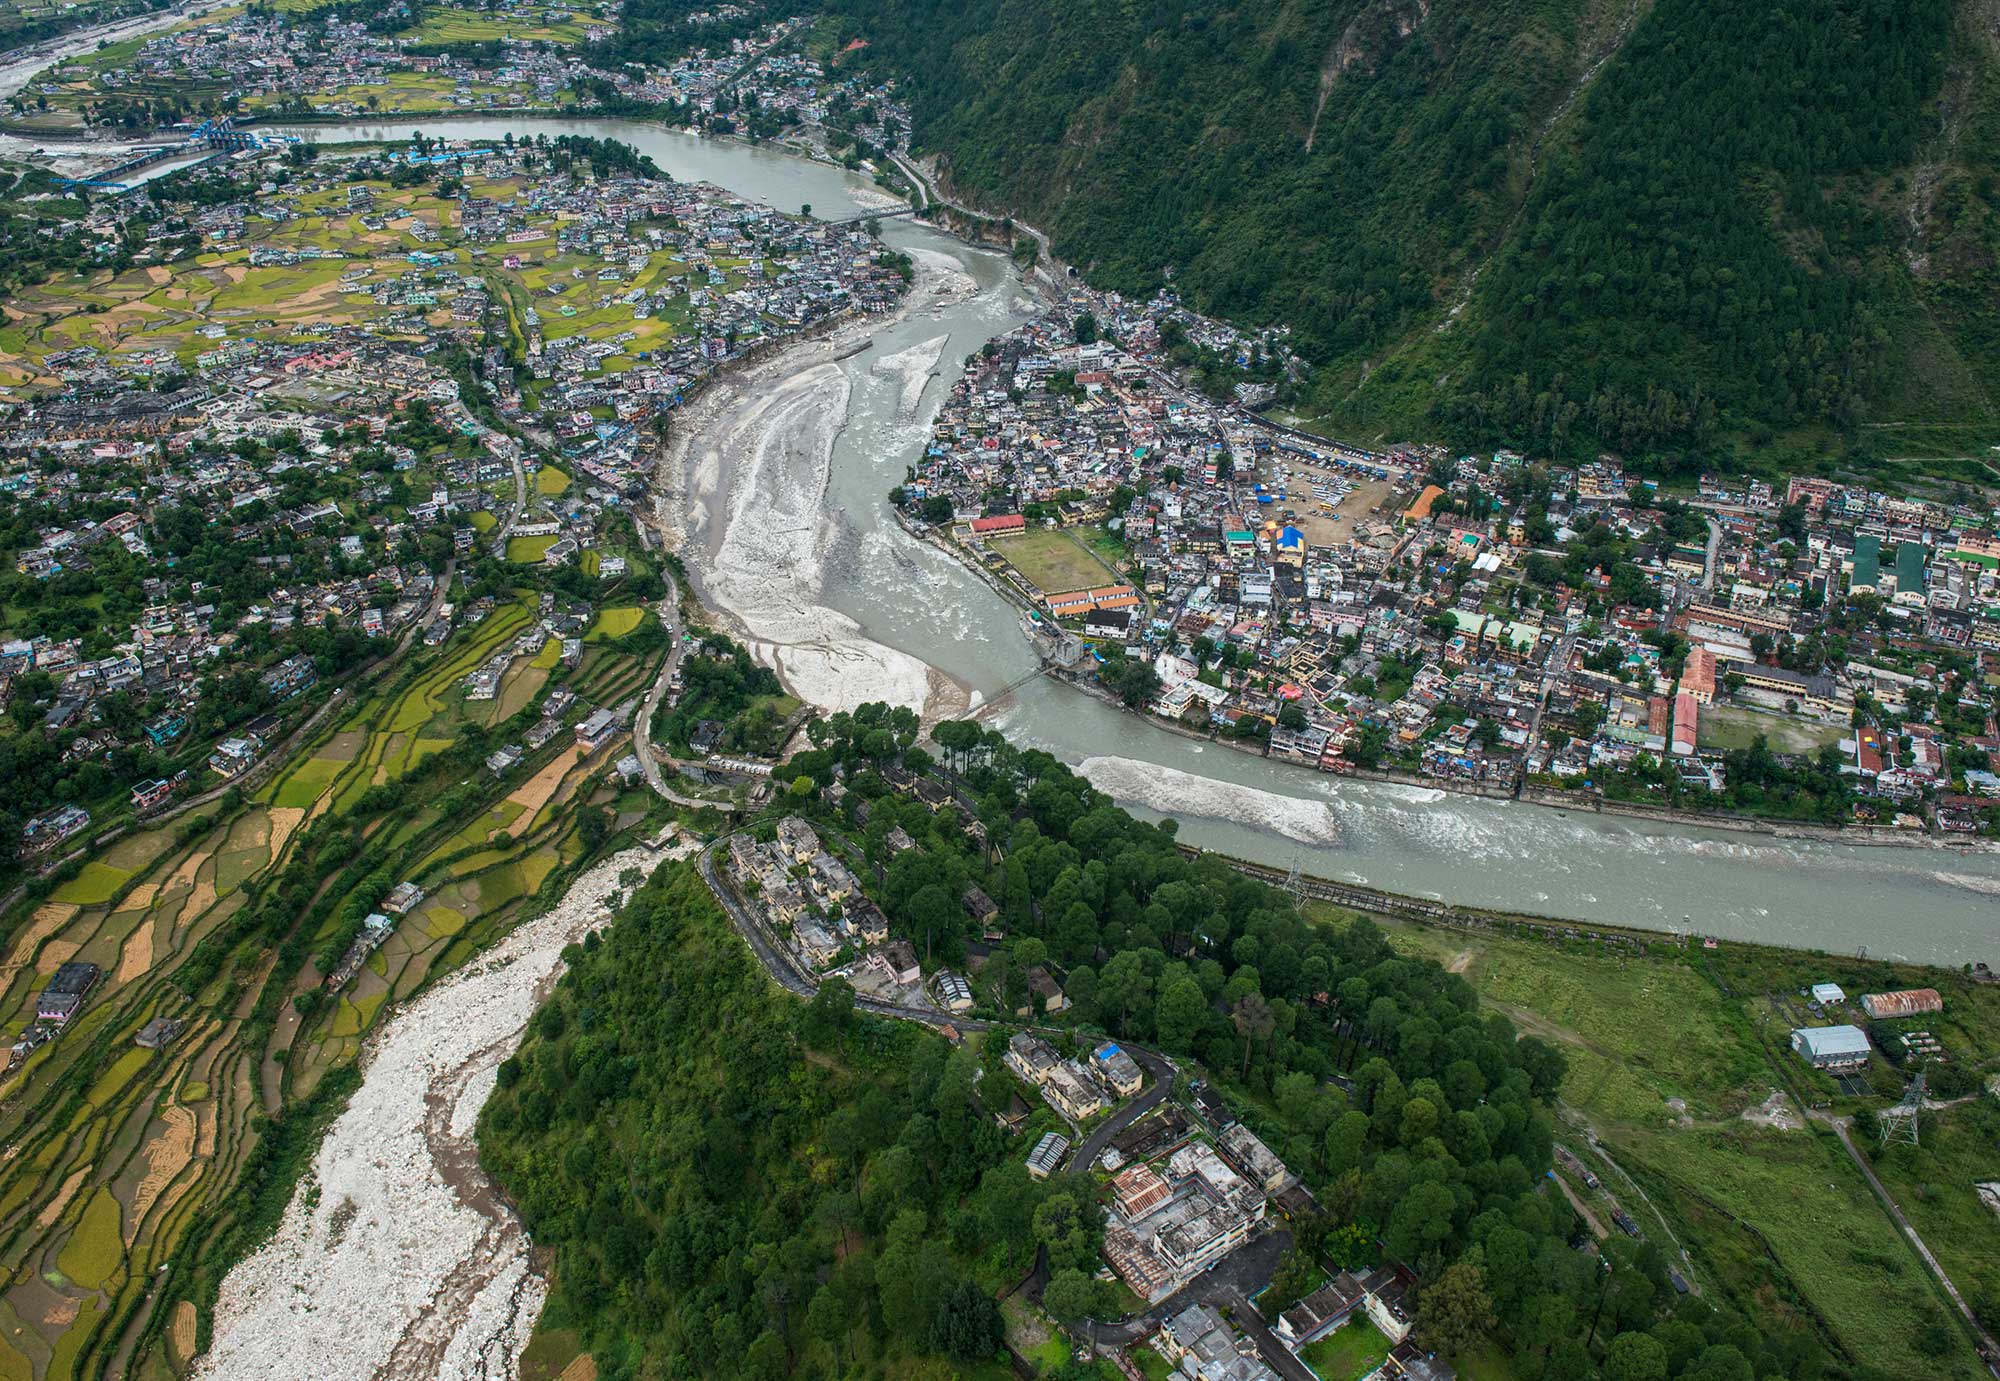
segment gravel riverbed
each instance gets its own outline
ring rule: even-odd
[[[216,1381],[311,1374],[336,1379],[512,1378],[547,1294],[547,1283],[531,1262],[527,1233],[480,1167],[472,1131],[501,1061],[517,1047],[526,1023],[560,974],[562,949],[611,919],[610,899],[628,868],[647,872],[681,850],[640,847],[625,850],[583,873],[560,902],[394,1014],[371,1040],[363,1058],[363,1084],[329,1132],[272,1240],[229,1274],[218,1301],[212,1345],[194,1375]]]

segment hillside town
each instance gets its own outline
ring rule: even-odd
[[[818,149],[893,150],[907,146],[911,114],[891,83],[834,71],[802,47],[810,26],[790,18],[653,66],[605,59],[599,41],[615,31],[610,20],[587,7],[551,7],[523,1],[426,20],[421,6],[364,7],[321,16],[249,10],[219,12],[112,51],[79,56],[44,70],[8,101],[11,111],[43,126],[171,137],[211,129],[214,121],[238,118],[365,118],[390,115],[553,111],[612,106],[719,134],[804,138]]]
[[[1684,493],[1628,473],[1613,459],[1565,468],[1504,451],[1461,456],[1419,447],[1378,454],[1293,432],[1247,411],[1233,392],[1188,382],[1189,314],[1167,295],[1148,303],[1074,290],[1069,301],[991,344],[953,383],[924,454],[893,498],[1025,609],[1027,633],[1049,666],[1176,726],[1323,772],[1385,774],[1486,794],[1647,810],[1768,816],[1945,838],[2000,834],[1994,686],[2000,662],[2000,512],[1972,488],[1923,501],[1811,477],[1776,483],[1706,476]],[[1270,374],[1266,342],[1209,338],[1242,372]]]
[[[358,116],[407,109],[418,103],[440,109],[549,108],[573,101],[572,83],[594,74],[585,61],[560,44],[495,40],[487,47],[471,50],[389,33],[366,21],[336,17],[303,24],[287,16],[241,11],[148,38],[128,60],[109,63],[95,57],[80,58],[44,71],[15,101],[46,101],[50,110],[73,113],[83,125],[137,131],[172,124],[176,115],[325,114]],[[583,36],[610,31],[602,25],[580,30]]]
[[[511,570],[557,583],[541,629],[574,661],[601,589],[643,593],[641,541],[631,510],[660,421],[719,369],[814,323],[891,306],[907,270],[864,230],[786,217],[704,185],[675,183],[587,141],[448,148],[427,142],[405,149],[300,159],[272,151],[236,155],[225,172],[170,177],[91,213],[106,234],[143,226],[147,237],[103,290],[109,308],[83,312],[59,282],[30,294],[12,375],[1,385],[3,487],[17,536],[8,553],[11,615],[0,657],[0,699],[15,723],[17,761],[51,759],[14,798],[19,847],[41,856],[126,809],[143,815],[244,773],[299,719],[318,681],[415,641],[434,647],[508,597]]]
[[[1033,957],[1039,941],[1012,942],[990,898],[976,885],[965,888],[958,923],[982,937],[967,944],[965,972],[921,960],[907,935],[890,938],[891,923],[864,883],[866,860],[844,858],[852,843],[821,834],[888,809],[836,780],[824,793],[841,814],[820,824],[789,814],[753,832],[734,833],[718,851],[738,921],[776,950],[775,962],[812,986],[840,980],[850,996],[937,1026],[955,1039],[966,1021],[1026,1022],[993,1027],[985,1039],[999,1058],[980,1094],[995,1122],[1027,1149],[1023,1164],[1034,1181],[1089,1174],[1103,1179],[1101,1268],[1123,1286],[1140,1321],[1112,1326],[1119,1339],[1138,1339],[1191,1381],[1270,1381],[1302,1374],[1300,1356],[1348,1325],[1380,1346],[1370,1372],[1387,1380],[1450,1381],[1454,1369],[1412,1340],[1414,1275],[1395,1263],[1337,1273],[1251,1329],[1248,1299],[1263,1293],[1290,1225],[1320,1210],[1301,1180],[1213,1088],[1199,1082],[1166,1097],[1174,1067],[1155,1052],[1137,1051],[1067,1026],[1070,1004],[1047,964],[1026,965],[1016,997],[1009,994],[1010,957]],[[894,795],[949,820],[955,803],[935,779],[896,771]],[[925,848],[898,825],[885,838],[892,858]]]

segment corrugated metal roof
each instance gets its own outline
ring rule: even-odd
[[[1853,560],[1853,568],[1851,584],[1853,588],[1872,587],[1879,582],[1880,540],[1870,533],[1856,536]]]
[[[1941,995],[1933,988],[1924,988],[1864,995],[1861,999],[1862,1007],[1871,1017],[1888,1018],[1941,1011],[1943,1007]]]
[[[1922,592],[1924,588],[1925,548],[1919,543],[1906,541],[1899,544],[1896,563],[1898,592]]]
[[[1822,1058],[1846,1055],[1866,1055],[1870,1049],[1867,1034],[1851,1024],[1817,1028],[1800,1028],[1793,1032],[1795,1044],[1801,1044],[1809,1057]]]

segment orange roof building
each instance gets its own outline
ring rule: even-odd
[[[1680,689],[1693,697],[1697,704],[1706,705],[1713,703],[1717,660],[1713,652],[1702,646],[1696,646],[1688,654],[1681,677]]]
[[[1436,500],[1444,495],[1445,491],[1434,485],[1427,485],[1416,500],[1403,514],[1404,519],[1411,522],[1422,521],[1429,518]]]

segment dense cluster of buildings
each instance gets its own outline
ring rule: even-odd
[[[1859,1072],[1868,1066],[1876,1048],[1869,1029],[1852,1023],[1795,1028],[1790,1034],[1791,1049],[1808,1065],[1838,1074]],[[1943,1013],[1943,998],[1933,987],[1864,994],[1853,1002],[1870,1023],[1886,1023]],[[1949,1055],[1929,1032],[1890,1026],[1875,1027],[1888,1046],[1883,1052],[1898,1063],[1912,1053],[1924,1060],[1949,1061]],[[1836,983],[1815,984],[1808,995],[1813,1014],[1828,1017],[1848,1003],[1848,997]]]
[[[163,108],[158,97],[178,91],[223,93],[211,99],[218,113],[310,111],[331,115],[362,116],[407,105],[415,79],[432,109],[549,108],[570,99],[575,81],[597,74],[573,45],[511,40],[504,35],[547,32],[541,7],[511,7],[495,6],[489,21],[501,38],[490,45],[444,45],[417,31],[391,34],[358,19],[316,15],[306,24],[285,13],[241,11],[149,37],[131,57],[113,65],[87,58],[42,72],[28,90],[33,94],[62,100],[83,89],[90,113],[103,123],[129,124]],[[611,31],[609,24],[566,20],[583,42]]]
[[[1150,670],[1144,709],[1184,725],[1263,744],[1270,756],[1329,771],[1386,770],[1488,794],[1589,789],[1630,776],[1682,803],[1730,792],[1726,754],[1764,735],[1775,753],[1814,764],[1829,750],[1870,823],[1951,833],[2000,832],[1994,685],[2000,683],[2000,519],[1990,494],[1915,501],[1807,478],[1782,487],[1704,479],[1693,493],[1673,497],[1610,460],[1564,467],[1505,452],[1457,458],[1430,448],[1375,454],[1301,435],[1185,385],[1160,344],[1165,325],[1185,338],[1188,314],[1169,297],[1141,304],[1077,290],[1068,301],[971,358],[950,391],[904,497],[936,525],[1030,613],[1029,631],[1046,661],[1125,686],[1134,660]],[[1237,359],[1259,344],[1238,338]]]
[[[778,21],[753,37],[733,39],[726,45],[695,50],[665,66],[641,70],[621,69],[613,78],[619,93],[629,99],[683,107],[710,124],[719,118],[751,128],[766,126],[845,130],[878,149],[895,150],[907,146],[911,114],[892,84],[829,72],[827,64],[799,49],[796,43],[809,21],[795,17]]]
[[[1029,1032],[1017,1032],[1012,1036],[1004,1059],[1009,1068],[1028,1085],[1038,1090],[1045,1101],[1072,1124],[1081,1124],[1104,1110],[1110,1105],[1090,1070],[1076,1060],[1062,1057],[1048,1041]]]
[[[890,942],[886,915],[862,890],[856,876],[836,854],[824,848],[810,824],[796,816],[780,820],[776,840],[764,844],[743,833],[730,838],[729,868],[740,891],[763,911],[771,933],[784,939],[803,972],[820,976],[864,954],[885,969],[893,985],[907,988],[920,982],[921,970],[907,941]]]
[[[0,709],[26,699],[40,731],[80,765],[129,747],[168,768],[140,782],[133,808],[155,810],[204,767],[225,780],[249,771],[318,674],[322,629],[433,645],[491,608],[491,600],[456,600],[444,577],[487,555],[618,580],[627,558],[602,546],[643,484],[642,453],[653,426],[715,370],[800,328],[838,314],[887,309],[904,280],[865,231],[782,216],[708,187],[633,175],[594,176],[587,157],[558,171],[547,148],[425,148],[305,163],[274,183],[275,153],[241,153],[229,165],[240,197],[177,199],[172,181],[115,202],[108,215],[181,230],[147,252],[162,260],[193,246],[235,257],[244,272],[283,271],[301,255],[339,260],[338,312],[309,324],[213,318],[190,350],[157,331],[50,351],[36,360],[37,380],[0,395],[0,495],[35,515],[32,540],[5,553],[16,574],[48,592],[0,645]],[[23,847],[38,854],[75,835],[88,821],[78,809],[36,810]],[[457,191],[416,210],[394,198],[396,173],[418,165]],[[576,661],[592,606],[572,600],[541,626]],[[116,587],[115,618],[69,619],[64,591]],[[232,692],[227,713],[203,713],[218,688],[248,670],[256,693]],[[468,676],[468,697],[496,696],[504,666]],[[209,560],[217,538],[228,545],[227,575]],[[509,292],[528,301],[510,317]]]

